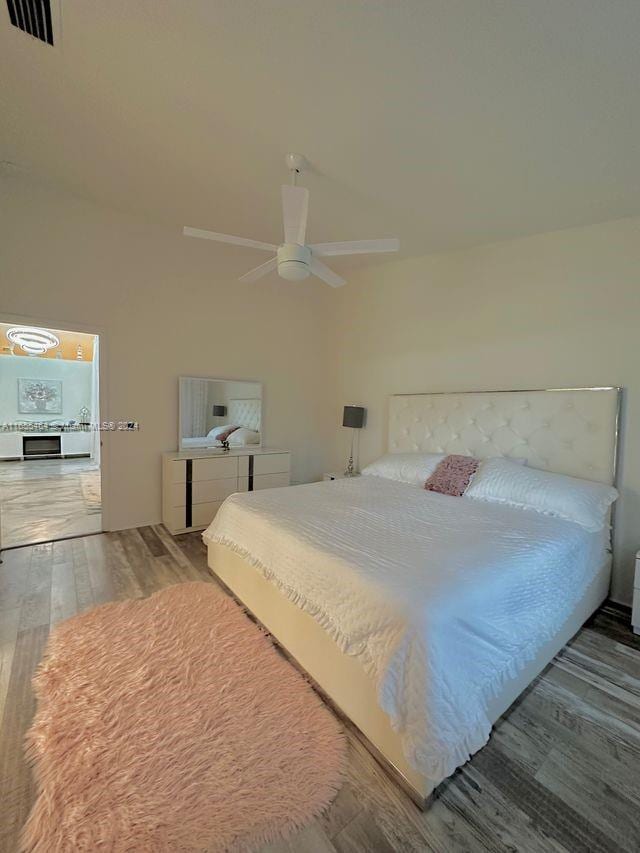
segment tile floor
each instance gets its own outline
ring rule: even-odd
[[[102,527],[100,485],[100,471],[89,458],[0,462],[0,522],[2,548],[38,543],[75,535],[84,535],[101,531]]]

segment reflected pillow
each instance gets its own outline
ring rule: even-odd
[[[230,430],[235,426],[231,424],[226,424],[228,425],[219,426],[212,428],[207,434],[206,438],[211,438],[217,440],[221,434]]]
[[[230,446],[239,446],[256,445],[260,443],[260,433],[256,431],[245,428],[236,428],[231,434],[228,439]]]
[[[223,443],[229,440],[230,436],[240,429],[238,426],[233,426],[228,429],[217,436],[217,440]]]

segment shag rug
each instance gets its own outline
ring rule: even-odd
[[[147,598],[104,605],[61,623],[52,634],[34,682],[39,707],[27,738],[27,755],[34,765],[39,794],[23,831],[21,850],[42,853],[73,851],[148,852],[253,850],[262,843],[289,836],[328,806],[341,784],[345,755],[344,737],[339,723],[300,674],[280,655],[269,638],[233,601],[212,584],[197,582],[173,585]]]

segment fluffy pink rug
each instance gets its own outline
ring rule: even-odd
[[[42,853],[57,851],[154,851],[198,851],[249,850],[261,843],[288,835],[317,815],[332,799],[340,785],[344,762],[344,740],[340,725],[297,671],[276,650],[269,639],[236,604],[211,583],[186,583],[169,587],[148,598],[104,605],[60,624],[52,635],[34,682],[39,707],[27,740],[27,754],[34,762],[39,795],[23,831],[22,850]]]

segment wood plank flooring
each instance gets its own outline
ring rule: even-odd
[[[389,853],[393,851],[530,851],[534,853],[576,853],[580,851],[640,851],[640,639],[630,631],[628,611],[612,605],[602,608],[498,723],[488,745],[441,787],[429,811],[422,814],[386,775],[354,736],[348,733],[349,762],[346,782],[330,809],[293,839],[264,847],[264,853]],[[198,533],[172,538],[161,525],[4,551],[0,579],[0,852],[16,853],[18,834],[35,796],[32,775],[23,758],[22,739],[35,709],[29,680],[41,656],[51,626],[88,607],[112,600],[145,596],[169,584],[190,580],[214,580],[207,572],[206,553]]]

